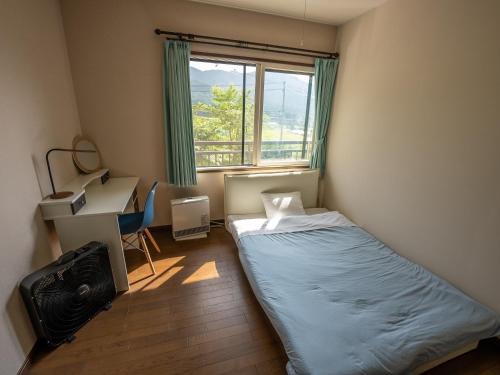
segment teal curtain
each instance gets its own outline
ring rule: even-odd
[[[327,59],[319,58],[315,60],[315,96],[316,100],[315,107],[315,127],[313,139],[313,149],[310,164],[310,168],[319,168],[321,177],[325,173],[326,154],[326,138],[332,110],[334,93],[334,87],[338,64],[338,59]]]
[[[190,44],[182,41],[165,41],[164,47],[163,68],[164,117],[165,137],[165,153],[167,169],[167,178],[169,183],[180,187],[197,185],[193,127],[189,70],[190,56]]]

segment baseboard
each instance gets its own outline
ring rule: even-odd
[[[155,232],[166,231],[171,232],[172,230],[172,225],[168,224],[170,225],[165,225],[153,226],[148,228],[151,232]],[[225,224],[225,220],[223,219],[214,219],[216,220],[211,220],[211,222],[219,225],[224,226]]]
[[[152,226],[148,228],[151,232],[167,231],[171,232],[172,228],[172,226],[170,225],[160,225],[158,226]]]
[[[223,219],[213,219],[212,221],[211,219],[211,224],[215,224],[217,225],[224,226],[225,224],[225,220]]]
[[[20,369],[18,370],[17,375],[22,375],[27,373],[27,371],[31,366],[36,355],[39,351],[41,347],[41,343],[37,340],[28,354]]]

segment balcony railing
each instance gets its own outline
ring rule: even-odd
[[[254,141],[246,141],[244,147],[244,159],[242,162],[242,142],[238,141],[195,141],[196,164],[198,167],[221,166],[228,166],[252,164],[254,147]],[[309,159],[313,142],[308,141],[304,143],[298,140],[296,141],[261,141],[261,160],[270,161],[297,161]]]

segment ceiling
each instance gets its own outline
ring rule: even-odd
[[[199,2],[234,8],[242,9],[292,18],[301,19],[305,19],[309,21],[335,25],[339,25],[359,15],[384,3],[387,0],[191,0]]]

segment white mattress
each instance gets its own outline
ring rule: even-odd
[[[335,211],[329,211],[325,208],[308,208],[305,215],[268,219],[265,214],[229,215],[227,219],[228,220],[227,227],[237,244],[240,238],[248,235],[259,234],[281,233],[335,226],[354,226],[354,224],[342,215]]]

